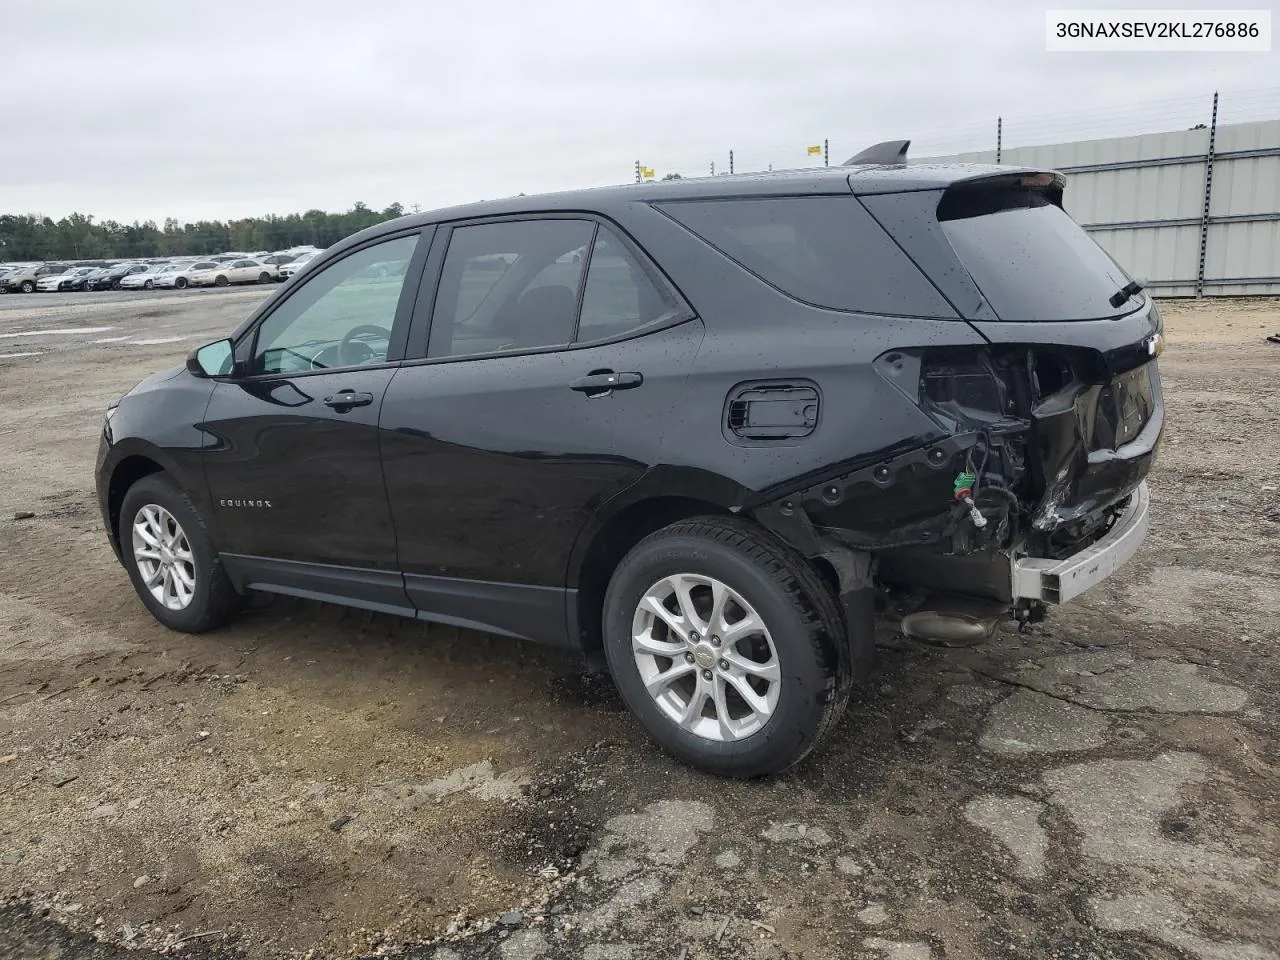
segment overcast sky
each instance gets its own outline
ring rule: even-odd
[[[510,194],[628,181],[638,158],[658,172],[704,173],[713,159],[722,170],[733,147],[737,168],[803,165],[805,146],[830,137],[833,163],[877,140],[900,137],[947,150],[982,148],[1002,113],[1011,142],[1062,140],[1186,126],[1207,115],[1211,90],[1240,91],[1236,109],[1280,113],[1280,54],[1046,54],[1043,5],[1018,1],[903,0],[875,4],[851,0],[406,0],[319,0],[242,3],[130,0],[3,0],[0,27],[0,212],[90,213],[101,219],[221,218],[400,202],[425,208]],[[1199,1],[1199,7],[1275,7],[1276,0]],[[1131,5],[1090,0],[1093,8]]]

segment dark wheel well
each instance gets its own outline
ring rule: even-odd
[[[118,541],[119,517],[121,506],[128,491],[136,482],[146,476],[164,471],[159,464],[145,456],[135,455],[124,458],[116,467],[111,476],[108,489],[109,536],[118,553],[120,548]]]
[[[729,512],[710,503],[693,498],[675,497],[661,497],[639,502],[624,509],[595,534],[583,558],[577,596],[579,640],[591,666],[604,669],[601,623],[604,598],[612,573],[625,555],[638,543],[650,534],[670,524],[697,516],[721,515],[730,516]]]
[[[830,589],[834,595],[840,595],[840,584],[839,575],[830,561],[824,557],[816,557],[809,560],[820,577]]]

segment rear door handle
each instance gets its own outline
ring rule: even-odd
[[[605,370],[595,372],[571,381],[570,386],[572,390],[594,396],[606,395],[614,390],[634,389],[643,383],[643,375],[638,372],[617,372]]]
[[[324,398],[323,403],[327,406],[337,409],[350,408],[372,404],[374,397],[372,393],[345,390]]]

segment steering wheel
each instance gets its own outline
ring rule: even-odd
[[[346,333],[340,342],[338,351],[341,364],[345,366],[365,364],[376,357],[375,351],[367,343],[355,342],[357,337],[376,336],[386,339],[389,343],[391,336],[391,331],[383,327],[372,324],[362,324],[353,328]],[[355,347],[359,348],[360,353],[358,356]]]

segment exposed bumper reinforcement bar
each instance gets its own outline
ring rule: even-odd
[[[1110,576],[1132,556],[1145,539],[1148,530],[1150,497],[1147,481],[1143,481],[1133,493],[1129,504],[1109,532],[1096,542],[1078,553],[1061,560],[1027,557],[1017,559],[1012,562],[1012,591],[1015,598],[1039,600],[1048,603],[1063,603],[1073,599]]]

